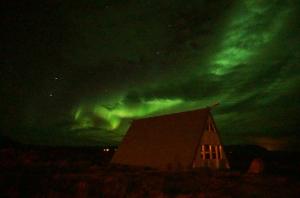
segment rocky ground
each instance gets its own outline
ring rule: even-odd
[[[297,197],[300,193],[300,182],[297,175],[273,175],[241,173],[232,171],[220,172],[212,172],[205,170],[201,170],[184,172],[180,171],[164,172],[149,170],[109,167],[100,167],[94,165],[85,169],[75,168],[69,170],[65,168],[27,167],[21,167],[17,170],[7,170],[1,174],[0,178],[1,184],[1,197]]]
[[[208,170],[178,171],[179,170],[164,172],[143,168],[134,168],[108,165],[109,159],[113,153],[103,153],[95,152],[95,155],[101,156],[101,160],[92,160],[92,155],[85,158],[79,153],[73,152],[76,157],[71,157],[68,152],[60,156],[54,151],[45,151],[41,152],[10,149],[2,149],[0,155],[0,197],[62,197],[66,198],[71,197],[111,197],[115,198],[122,197],[299,197],[300,193],[300,186],[299,173],[300,167],[298,161],[284,163],[279,160],[271,161],[267,164],[262,158],[256,158],[249,163],[247,169],[240,169],[234,168],[229,171],[221,171],[213,172]],[[65,154],[68,154],[69,158],[64,159]],[[237,164],[235,167],[244,167]]]

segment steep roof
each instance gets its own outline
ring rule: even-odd
[[[145,166],[149,165],[153,167],[161,168],[165,169],[168,164],[185,167],[189,167],[193,161],[198,144],[204,130],[208,116],[210,116],[210,108],[205,108],[192,111],[178,113],[147,118],[136,120],[134,120],[122,142],[114,156],[113,155],[112,163],[126,164],[128,165]]]

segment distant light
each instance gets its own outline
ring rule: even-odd
[[[50,93],[49,96],[52,97],[53,95],[53,93]]]

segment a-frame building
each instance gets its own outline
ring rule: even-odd
[[[163,170],[168,169],[188,169],[206,167],[213,169],[228,169],[229,165],[221,142],[220,137],[213,118],[209,108],[205,108],[196,110],[146,118],[133,121],[128,131],[119,147],[113,157],[111,163],[118,164],[149,167]]]

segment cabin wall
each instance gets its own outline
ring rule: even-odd
[[[229,168],[229,164],[222,146],[221,141],[214,123],[213,119],[209,116],[207,120],[207,124],[200,140],[200,143],[197,149],[195,159],[193,163],[193,167],[195,168],[200,167],[207,167],[213,169],[225,169]]]
[[[141,166],[162,169],[176,169],[180,170],[189,169],[193,167],[200,167],[221,168],[226,162],[225,154],[222,150],[217,152],[213,151],[214,146],[222,146],[213,120],[209,112],[209,108],[204,109],[161,116],[141,119],[133,121],[133,122],[123,140],[117,151],[113,157],[111,163],[134,166]],[[202,145],[210,145],[212,150],[208,153],[209,157],[202,159],[201,154]]]
[[[203,134],[203,135],[200,141],[200,145],[208,144],[213,145],[217,145],[221,144],[220,140],[217,134],[217,133],[210,131],[206,130]]]

